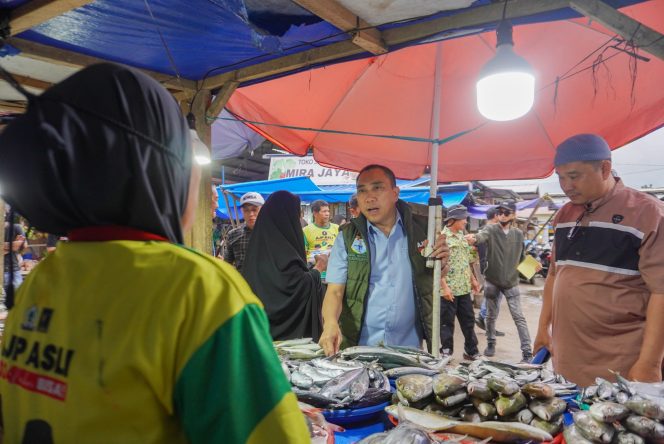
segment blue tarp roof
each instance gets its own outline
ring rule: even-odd
[[[22,39],[176,76],[174,65],[181,76],[191,80],[199,80],[215,75],[350,39],[350,35],[338,29],[288,0],[273,0],[269,2],[242,0],[97,0],[91,3],[63,14],[16,36]],[[574,10],[567,8],[554,12],[537,14],[512,21],[516,24],[563,19],[580,16]],[[426,17],[377,26],[383,31],[458,13],[458,9]],[[28,0],[0,0],[0,8],[9,9],[28,3]],[[640,0],[603,0],[616,8],[637,3]],[[476,0],[468,9],[489,5],[491,0]],[[494,28],[495,24],[473,27],[472,33]],[[367,52],[343,59],[371,56]],[[390,51],[416,42],[391,46]],[[308,69],[306,65],[296,70]],[[343,60],[338,59],[325,64]]]
[[[355,186],[346,186],[342,189],[324,190],[316,185],[307,177],[297,177],[284,179],[248,182],[236,184],[219,186],[219,207],[225,209],[226,205],[223,196],[223,189],[237,198],[247,192],[258,192],[266,198],[272,193],[281,190],[286,190],[299,196],[302,202],[306,203],[321,199],[331,203],[346,203],[355,191]],[[465,185],[441,185],[439,189],[439,194],[443,200],[444,206],[448,207],[462,202],[468,194],[468,190]],[[429,196],[429,187],[402,187],[400,194],[401,199],[412,203],[427,204]],[[422,182],[420,180],[409,182]]]

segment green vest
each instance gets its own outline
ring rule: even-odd
[[[368,246],[367,219],[361,214],[360,216],[343,225],[340,230],[343,234],[344,243],[348,259],[347,278],[339,323],[343,336],[343,347],[355,346],[359,342],[369,288],[370,268],[370,254]],[[420,322],[418,327],[430,348],[431,342],[432,296],[432,281],[433,273],[432,269],[426,268],[426,261],[422,256],[418,248],[427,237],[427,222],[425,217],[414,216],[406,203],[400,200],[396,204],[406,231],[414,287],[415,302]],[[357,239],[361,239],[366,247],[358,252],[357,248],[353,249],[353,242]]]

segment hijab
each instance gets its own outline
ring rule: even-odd
[[[251,236],[243,270],[243,274],[253,290],[263,303],[270,322],[270,330],[274,340],[309,337],[317,341],[321,333],[320,315],[322,307],[323,292],[320,275],[317,270],[309,270],[306,259],[303,232],[300,223],[300,198],[286,191],[278,191],[271,195],[261,209]]]
[[[89,66],[50,88],[38,97],[29,97],[27,112],[10,123],[0,135],[0,184],[4,199],[40,231],[61,235],[77,228],[109,225],[126,226],[162,236],[176,243],[182,243],[181,218],[185,210],[188,195],[192,157],[188,127],[174,99],[158,82],[137,70],[110,63]]]

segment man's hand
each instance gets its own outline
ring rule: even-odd
[[[627,375],[627,379],[642,382],[658,382],[662,381],[662,370],[661,363],[646,362],[638,359],[635,364],[632,366]]]
[[[464,236],[464,238],[469,245],[474,245],[476,241],[476,238],[474,234],[468,234]]]
[[[441,232],[436,238],[434,244],[432,254],[431,252],[430,257],[434,257],[443,261],[443,267],[446,265],[449,257],[449,248],[446,242],[446,236]]]
[[[471,285],[472,291],[475,295],[476,294],[480,293],[481,289],[481,287],[478,281],[473,277],[471,281]]]
[[[319,341],[319,345],[323,348],[326,356],[330,356],[335,354],[339,352],[339,348],[342,340],[342,335],[338,323],[327,322],[324,327],[322,334]]]
[[[328,264],[329,258],[329,254],[319,254],[314,256],[315,264],[313,268],[317,270],[322,273],[322,272],[326,271]]]
[[[446,300],[452,302],[454,301],[454,296],[449,288],[445,288],[442,293],[442,297]]]

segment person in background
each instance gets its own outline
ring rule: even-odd
[[[25,232],[22,225],[13,221],[13,239],[10,239],[9,227],[10,223],[6,220],[8,216],[5,216],[4,228],[5,238],[3,244],[3,260],[4,284],[6,288],[11,282],[16,290],[22,284],[23,278],[20,269],[20,263],[19,258],[20,252],[27,247],[27,241]],[[10,277],[10,268],[13,272],[13,281]]]
[[[357,218],[361,213],[359,208],[358,203],[357,193],[354,193],[350,198],[348,203],[349,209],[349,213],[350,219]]]
[[[340,226],[346,223],[347,220],[345,215],[340,214],[336,214],[332,219],[332,222],[337,225]]]
[[[258,215],[265,201],[259,193],[249,192],[240,197],[240,208],[245,222],[238,227],[231,230],[227,233],[223,258],[224,261],[234,265],[237,270],[242,274],[247,249]]]
[[[310,263],[314,263],[314,256],[320,254],[328,254],[332,247],[338,234],[339,226],[330,222],[330,213],[329,204],[323,200],[317,200],[311,203],[311,207],[313,215],[313,223],[303,228],[305,246],[307,257]]]
[[[522,362],[529,363],[532,359],[532,350],[527,323],[522,311],[517,266],[525,257],[523,237],[522,231],[512,226],[516,216],[516,206],[512,201],[497,205],[499,223],[486,226],[476,234],[467,235],[466,239],[472,244],[488,243],[488,264],[485,276],[485,289],[484,294],[487,304],[486,328],[487,336],[487,347],[484,352],[485,357],[494,357],[496,340],[495,325],[500,306],[500,293],[505,295],[512,318],[516,326],[521,345],[522,357]]]
[[[473,360],[479,358],[478,343],[474,328],[474,312],[471,299],[471,290],[479,293],[479,284],[471,271],[471,252],[472,248],[464,238],[464,231],[467,223],[468,213],[466,207],[462,205],[453,205],[448,210],[445,220],[446,225],[443,231],[450,251],[449,260],[449,270],[446,276],[441,279],[441,294],[443,299],[441,306],[441,344],[443,357],[453,355],[455,315],[458,319],[460,327],[464,337],[464,359]]]
[[[664,357],[664,203],[650,195],[625,186],[620,178],[612,175],[611,151],[605,139],[593,134],[580,134],[568,138],[557,147],[554,162],[561,188],[570,201],[559,210],[554,219],[555,237],[552,260],[545,284],[535,348],[547,347],[551,353],[555,371],[581,386],[594,384],[596,376],[615,381],[614,371],[631,380],[653,382],[662,381],[662,364]]]
[[[28,109],[0,134],[0,174],[3,198],[40,231],[70,237],[30,273],[16,294],[16,305],[10,310],[5,327],[0,369],[20,377],[0,378],[0,401],[5,443],[35,442],[180,443],[310,442],[309,432],[272,345],[266,316],[257,297],[234,268],[210,256],[182,247],[183,232],[191,227],[196,212],[201,171],[193,161],[190,131],[176,101],[158,82],[140,71],[109,63],[88,66],[36,97],[29,95]]]
[[[323,304],[323,331],[319,343],[328,356],[337,353],[343,341],[346,346],[379,344],[421,347],[423,338],[431,348],[432,298],[433,269],[426,267],[426,260],[421,253],[426,246],[427,220],[413,215],[408,205],[399,199],[399,192],[394,174],[388,167],[373,164],[364,167],[357,177],[358,203],[362,214],[343,226],[331,252],[327,279],[328,285]],[[430,256],[443,261],[443,276],[445,275],[449,250],[445,242],[445,236],[441,234],[437,238]]]
[[[302,228],[306,227],[308,224],[308,223],[304,217],[304,211],[301,207],[300,210],[300,224]]]
[[[488,243],[483,243],[476,245],[480,258],[480,268],[482,276],[485,275],[488,264]],[[482,330],[486,330],[486,325],[485,321],[487,312],[487,307],[486,298],[482,297],[482,301],[478,315],[474,323]],[[497,207],[492,207],[487,210],[486,215],[487,225],[499,224]],[[497,337],[505,336],[505,333],[496,329],[495,333]],[[498,293],[498,305],[502,297],[502,293]]]
[[[318,255],[312,269],[308,268],[304,247],[304,243],[299,222],[300,198],[286,191],[277,191],[268,198],[259,215],[248,247],[243,274],[252,289],[263,303],[270,323],[270,332],[274,340],[280,340],[309,337],[318,342],[322,330],[320,317],[323,298],[323,291],[321,275],[327,268],[327,255]]]

